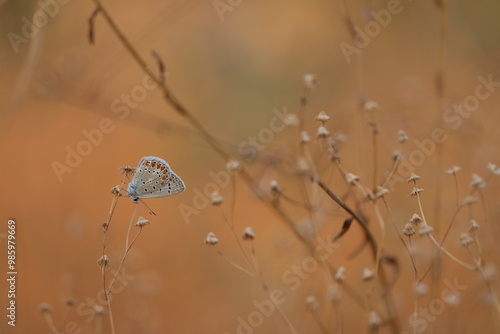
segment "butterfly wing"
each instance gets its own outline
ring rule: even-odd
[[[181,193],[185,190],[185,185],[181,178],[177,174],[172,171],[170,177],[164,185],[162,185],[151,192],[148,192],[143,195],[138,196],[141,198],[155,198],[169,196]]]
[[[128,187],[128,194],[135,201],[139,198],[151,198],[157,196],[148,196],[163,190],[166,187],[167,183],[171,177],[172,172],[167,162],[160,158],[150,156],[142,158],[136,170],[133,178]]]

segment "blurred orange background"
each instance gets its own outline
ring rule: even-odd
[[[221,241],[220,250],[240,264],[245,263],[217,207],[208,206],[186,220],[179,209],[182,203],[192,206],[197,193],[213,180],[210,174],[225,170],[226,162],[213,152],[196,131],[163,100],[160,90],[147,88],[149,81],[99,14],[95,20],[95,46],[88,42],[88,20],[95,7],[91,1],[57,1],[57,11],[35,35],[13,45],[11,32],[22,37],[24,26],[40,9],[39,1],[0,0],[1,44],[0,53],[2,188],[0,236],[7,233],[7,219],[14,218],[17,224],[17,327],[6,326],[7,286],[3,278],[0,285],[1,333],[50,333],[38,306],[42,303],[51,304],[54,321],[62,334],[67,323],[74,320],[83,333],[97,333],[94,322],[75,310],[97,296],[103,285],[97,260],[102,254],[102,227],[113,199],[109,190],[123,179],[118,169],[123,166],[135,166],[144,155],[163,157],[188,185],[181,195],[145,201],[157,215],[152,217],[141,204],[138,214],[151,220],[132,249],[125,264],[127,274],[133,276],[124,290],[114,296],[113,309],[117,333],[237,333],[238,317],[246,318],[255,308],[253,302],[268,298],[258,282],[232,267],[203,242],[208,232],[215,232]],[[348,169],[370,184],[372,156],[368,118],[358,108],[359,60],[348,63],[340,48],[342,42],[352,43],[337,1],[233,1],[220,1],[233,9],[219,14],[212,1],[108,1],[104,4],[120,28],[152,69],[157,71],[153,49],[165,62],[168,86],[191,113],[238,158],[238,145],[268,126],[274,109],[298,113],[304,73],[315,73],[318,83],[309,96],[306,127],[312,135],[316,133],[315,115],[323,109],[330,116],[329,131],[349,136],[342,148],[342,161]],[[391,151],[398,149],[397,132],[402,128],[410,135],[409,152],[439,124],[435,84],[439,47],[439,13],[433,1],[401,1],[401,11],[363,48],[362,81],[367,97],[381,105],[375,116],[380,127],[379,146],[380,177],[391,168]],[[234,222],[239,234],[248,225],[258,234],[254,244],[267,285],[285,290],[286,300],[282,306],[299,333],[322,333],[304,304],[306,295],[317,295],[322,307],[319,311],[333,334],[334,324],[326,295],[328,279],[320,267],[293,292],[281,278],[284,272],[309,254],[283,222],[254,196],[244,182],[237,180]],[[500,3],[493,1],[459,1],[447,2],[447,40],[444,107],[448,107],[474,93],[480,76],[500,81]],[[442,226],[446,226],[455,208],[454,180],[443,171],[456,164],[465,170],[459,177],[462,198],[466,193],[471,173],[487,174],[486,163],[499,163],[500,90],[495,90],[456,130],[444,123],[448,139],[444,145],[443,170],[436,170],[436,153],[415,171],[423,176],[424,206],[432,210],[436,178],[442,178]],[[443,258],[442,277],[468,285],[458,306],[446,310],[422,332],[476,333],[479,328],[492,333],[499,318],[485,300],[486,288],[477,273],[467,272]],[[403,331],[411,332],[408,318],[413,311],[413,272],[408,258],[394,231],[388,226],[387,251],[398,256],[403,271],[393,291]],[[362,294],[361,271],[372,262],[367,250],[354,260],[348,257],[363,239],[359,228],[353,226],[329,261],[334,266],[346,266],[347,276]],[[498,180],[492,179],[487,188],[488,221],[480,231],[488,263],[498,264],[496,240],[500,193]],[[107,253],[116,267],[125,246],[125,236],[134,205],[128,198],[120,198],[108,235]],[[411,186],[401,182],[389,200],[400,228],[416,209],[416,202],[408,197]],[[363,310],[346,296],[343,315],[345,333],[363,330]],[[291,177],[280,168],[266,170],[251,163],[245,167],[263,177],[262,185],[280,176],[285,188]],[[447,241],[459,258],[467,259],[467,253],[458,246],[458,236],[467,229],[468,219],[465,213]],[[287,327],[278,314],[271,315],[254,333],[287,332]],[[67,165],[68,149],[90,151],[59,177],[54,170],[55,163]],[[348,2],[348,10],[355,24],[363,28],[365,1]],[[322,235],[337,234],[346,215],[339,211],[321,230]],[[278,151],[292,145],[287,130],[277,134],[269,147]],[[110,131],[95,136],[95,145],[84,147],[85,133],[95,133],[105,118]],[[226,200],[224,210],[230,212],[232,186],[219,190]],[[2,237],[0,267],[6,268],[6,247]],[[309,218],[303,210],[291,210],[297,222]],[[117,112],[116,105],[125,106],[124,95],[136,96],[128,107]],[[375,11],[386,9],[388,2],[374,2]],[[103,316],[103,332],[110,333],[108,316]],[[346,189],[338,174],[333,180]],[[66,306],[68,299],[76,302],[73,308]]]

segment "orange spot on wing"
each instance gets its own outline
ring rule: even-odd
[[[156,166],[156,162],[152,162],[151,166],[154,167]]]
[[[165,180],[168,178],[165,176],[163,176],[162,179]]]

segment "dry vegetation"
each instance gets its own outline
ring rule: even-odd
[[[71,36],[44,29],[20,47],[11,70],[4,68],[5,78],[18,83],[11,88],[5,83],[2,149],[8,159],[28,167],[5,166],[5,175],[26,173],[1,210],[19,221],[20,267],[19,327],[21,332],[80,333],[415,333],[500,333],[500,304],[497,272],[499,196],[498,108],[500,101],[498,24],[488,13],[500,10],[499,4],[434,1],[355,2],[250,4],[244,1],[183,2],[137,4],[90,1],[84,5],[60,4],[59,27],[71,27]],[[129,166],[145,155],[164,157],[187,183],[183,194],[133,203],[123,196],[135,170]],[[163,36],[174,24],[155,20],[155,7],[173,21],[202,11]],[[2,10],[24,16],[22,6],[5,3]],[[60,45],[72,45],[71,51],[57,61]],[[213,35],[217,29],[236,30],[234,34]],[[4,25],[12,31],[16,21],[11,18]],[[465,17],[471,32],[460,26]],[[196,32],[174,34],[187,27]],[[75,26],[70,14],[80,18]],[[287,57],[286,66],[275,65]],[[249,20],[256,14],[263,22]]]

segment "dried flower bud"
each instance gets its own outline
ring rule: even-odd
[[[366,111],[371,111],[379,108],[379,104],[374,101],[368,101],[364,104],[363,109]]]
[[[484,189],[486,186],[486,184],[482,177],[481,177],[477,174],[473,174],[472,176],[472,180],[470,184],[470,186],[475,188],[478,189]]]
[[[129,166],[119,167],[119,172],[123,174],[128,177],[132,177],[135,172],[135,168]]]
[[[465,198],[461,205],[464,206],[473,204],[477,200],[476,198],[472,196],[469,196]]]
[[[94,304],[93,307],[94,313],[99,316],[104,314],[104,307],[100,306],[102,305]]]
[[[119,186],[115,186],[111,188],[110,191],[113,194],[111,195],[118,197],[116,196],[120,196],[120,188]]]
[[[330,136],[330,132],[327,130],[325,126],[321,125],[318,128],[317,133],[317,137],[320,138],[326,138]]]
[[[492,163],[488,163],[487,167],[491,172],[492,173],[497,175],[500,174],[500,169],[497,165]]]
[[[414,225],[418,225],[423,222],[423,220],[418,214],[414,213],[410,219],[409,222],[413,224]]]
[[[399,130],[398,133],[398,142],[402,144],[407,141],[409,140],[409,138],[405,132],[404,130]]]
[[[387,189],[380,186],[378,186],[376,190],[375,197],[377,198],[381,198],[390,193],[391,192]]]
[[[303,144],[309,143],[311,140],[311,139],[307,132],[306,131],[302,131],[301,133],[301,137],[300,142]]]
[[[409,196],[412,197],[416,196],[420,193],[424,191],[424,189],[420,188],[414,187],[412,191]]]
[[[100,267],[108,267],[110,265],[110,261],[107,256],[108,255],[104,255],[100,257],[97,262]]]
[[[396,150],[395,149],[392,153],[392,157],[393,161],[396,161],[403,158],[403,156],[401,152],[402,151]]]
[[[419,231],[419,235],[422,236],[430,234],[433,232],[433,227],[432,227],[428,225],[424,225],[426,226],[422,226]]]
[[[373,279],[374,278],[374,274],[372,270],[368,268],[364,268],[362,274],[362,280],[365,281],[369,281]]]
[[[346,176],[346,179],[347,183],[351,185],[355,185],[356,182],[360,181],[360,179],[357,175],[350,173],[349,172]]]
[[[276,196],[282,193],[282,189],[281,188],[276,180],[271,180],[269,186],[270,184],[271,194],[274,196]]]
[[[226,166],[226,170],[232,175],[234,175],[238,173],[243,169],[242,166],[239,161],[235,160],[231,160],[227,162]]]
[[[320,122],[324,125],[325,124],[330,120],[330,116],[329,116],[323,111],[321,111],[315,118],[316,121]]]
[[[417,283],[415,287],[415,290],[417,297],[421,297],[427,294],[429,289],[428,290],[428,286],[425,283],[421,282],[419,283]]]
[[[213,192],[211,195],[211,199],[212,205],[217,206],[223,203],[223,197],[217,192]]]
[[[139,217],[137,223],[136,221],[135,226],[142,228],[150,224],[150,221],[142,217]]]
[[[304,173],[309,171],[310,169],[310,167],[308,161],[303,157],[299,157],[297,161],[297,165],[298,171]]]
[[[299,124],[299,120],[297,116],[294,114],[286,114],[283,120],[283,123],[287,126],[291,126],[289,127],[296,126]]]
[[[341,300],[343,294],[342,292],[342,288],[337,284],[331,284],[328,289],[328,299],[332,301],[337,301]]]
[[[306,302],[307,308],[310,312],[314,312],[318,310],[320,306],[320,304],[316,297],[312,295],[310,295],[306,297]]]
[[[39,312],[44,313],[51,313],[52,311],[52,307],[47,303],[41,303],[38,307]]]
[[[409,178],[405,181],[408,183],[412,182],[416,182],[417,180],[421,179],[421,177],[413,173],[412,173],[410,177],[411,178]]]
[[[446,173],[451,174],[449,175],[453,175],[455,174],[461,170],[461,167],[457,166],[453,166],[447,170]]]
[[[303,79],[305,86],[310,89],[314,88],[317,82],[317,80],[315,76],[313,74],[307,73],[308,74],[304,74]]]
[[[497,276],[497,272],[495,266],[491,264],[489,264],[485,266],[482,271],[483,278],[489,281],[491,281],[496,280]]]
[[[335,280],[339,283],[341,283],[345,281],[345,267],[342,266],[338,268],[336,273],[334,277]]]
[[[382,321],[378,314],[374,311],[370,311],[368,317],[368,323],[371,329],[375,331],[382,325]]]
[[[480,226],[475,220],[471,220],[470,223],[470,225],[468,231],[470,233],[474,232],[478,230],[479,230]]]
[[[416,233],[414,228],[412,224],[411,223],[407,223],[404,228],[402,232],[405,235],[409,237],[413,236]]]
[[[215,233],[211,232],[209,232],[205,240],[205,243],[209,245],[216,245],[219,241],[220,240],[216,237]]]
[[[467,247],[472,244],[474,240],[473,239],[470,235],[466,233],[462,233],[460,236],[460,245],[463,247]]]
[[[254,240],[255,238],[255,234],[252,228],[250,227],[246,227],[244,231],[243,240]]]

